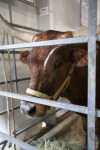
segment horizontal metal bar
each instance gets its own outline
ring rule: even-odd
[[[16,62],[16,58],[14,53],[13,55],[13,68],[14,76],[13,74],[15,81],[17,79],[17,75]],[[10,23],[12,23],[12,13],[11,0],[8,0],[9,14]],[[18,92],[18,86],[16,81],[15,84],[15,91]],[[14,37],[11,37],[11,41],[13,45],[14,43]],[[14,48],[13,51],[15,51]]]
[[[16,79],[17,80],[12,80],[12,82],[18,82],[28,80],[30,80],[30,77],[26,77],[28,78]],[[0,85],[2,85],[6,83],[3,81],[4,82],[0,82]],[[10,81],[7,81],[7,83],[10,83]]]
[[[0,91],[0,95],[3,96],[11,97],[11,98],[15,99],[22,100],[35,103],[41,104],[54,107],[61,108],[63,109],[72,111],[84,114],[88,114],[88,110],[87,107],[83,106],[76,105],[72,104],[62,103],[64,102],[58,102],[51,100],[43,99],[30,96],[28,96],[20,94],[11,93],[11,92]]]
[[[70,38],[62,39],[54,40],[44,41],[36,42],[26,43],[18,44],[4,45],[0,46],[0,50],[16,49],[20,48],[24,48],[37,47],[48,46],[63,45],[69,44],[82,43],[87,43],[88,41],[88,37],[79,37],[75,38]]]
[[[3,50],[13,49],[16,48],[16,49],[23,48],[38,47],[46,46],[59,45],[73,44],[78,43],[87,43],[88,39],[88,37],[80,37],[76,38],[69,38],[65,39],[53,40],[45,41],[37,42],[27,43],[17,44],[5,45],[1,45],[0,48],[0,53],[9,53]],[[10,51],[12,55],[14,52],[14,54],[18,54],[22,52],[20,51]],[[100,41],[100,35],[97,35],[97,41]],[[72,39],[72,43],[71,41]]]
[[[16,136],[17,136],[27,130],[41,122],[45,120],[53,115],[61,109],[57,109],[56,111],[43,117],[38,120],[39,121],[34,122],[26,127],[16,132]]]
[[[41,30],[33,28],[20,25],[12,23],[9,24],[14,25],[12,26],[16,27],[28,30],[38,32],[43,32],[43,30]]]
[[[10,51],[10,54],[20,54],[22,52],[20,51]],[[0,51],[0,54],[8,54],[8,51],[2,51],[4,50]]]
[[[47,100],[47,103],[45,99],[44,100],[39,98],[36,98],[35,97],[35,101],[33,97],[28,96],[19,94],[9,93],[11,92],[0,91],[0,95],[3,96],[11,97],[19,100],[22,100],[31,102],[38,103],[51,106],[60,108],[64,109],[77,112],[85,114],[88,114],[87,107],[83,106],[76,105],[72,104],[63,103],[61,102],[56,102],[49,100]],[[100,110],[97,109],[96,112],[96,117],[100,117]],[[19,108],[19,106],[17,106],[16,105],[15,110]],[[57,103],[57,106],[55,106],[56,104]],[[38,99],[39,101],[36,100]],[[79,107],[79,112],[78,110]],[[0,112],[3,113],[5,112]],[[72,106],[72,110],[71,108]],[[75,110],[76,108],[76,111]]]
[[[7,114],[7,110],[2,111],[0,112],[0,116],[5,114],[6,112]],[[18,106],[14,107],[14,110],[21,108],[19,107],[21,106]],[[9,109],[10,113],[12,110],[13,109]]]
[[[17,145],[26,150],[40,150],[38,149],[37,148],[30,145],[17,139],[10,136],[0,131],[0,137],[1,137],[9,142],[13,143]]]

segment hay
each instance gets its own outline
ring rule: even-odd
[[[44,140],[40,141],[33,141],[29,144],[31,145],[38,148],[40,150],[83,150],[84,146],[84,142],[80,141],[82,142],[79,141],[79,142],[72,141],[74,142],[70,141],[72,142],[68,142],[60,140],[56,141],[58,140],[50,141],[51,140],[45,141],[47,140],[43,141]],[[4,150],[14,150],[14,149],[13,145],[11,148],[6,147],[6,149]],[[21,147],[16,146],[16,149],[19,150],[25,150],[21,148],[19,148]]]
[[[43,141],[32,141],[30,144],[36,147],[41,150],[82,150],[84,147],[84,142],[80,141],[82,142],[68,142],[60,140],[55,141],[57,140],[52,141],[48,140],[49,141],[44,140],[46,141],[41,140]]]
[[[69,127],[66,131],[60,133],[62,134],[56,136],[54,140],[38,140],[36,141],[32,139],[29,141],[32,141],[28,143],[32,145],[35,147],[36,147],[41,150],[83,150],[85,143],[85,133],[83,129],[81,117],[79,117],[76,122]],[[24,150],[22,149],[17,147],[17,150]],[[6,150],[13,150],[13,148],[9,149]]]
[[[46,141],[41,140],[43,141],[32,141],[30,144],[35,147],[36,147],[40,150],[83,150],[84,146],[84,141],[83,144],[81,140],[81,143],[79,142],[68,142],[60,140],[56,140],[52,141],[48,140],[49,141],[44,140]],[[7,148],[7,146],[5,150],[13,150],[14,148],[13,147],[11,148]],[[24,149],[17,147],[16,148],[18,150],[24,150]]]
[[[54,140],[42,140],[44,139],[35,141],[34,140],[30,142],[30,144],[36,147],[41,150],[83,150],[83,149],[85,145],[85,133],[83,129],[82,120],[80,116],[75,123],[71,125],[68,129],[61,133],[59,133],[61,134],[56,136]]]

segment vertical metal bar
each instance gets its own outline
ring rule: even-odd
[[[13,54],[13,58],[14,72],[14,79],[17,80],[17,76],[16,63],[15,53]],[[9,11],[10,23],[12,23],[12,18],[11,5],[11,0],[8,0]],[[15,83],[15,92],[18,92],[18,88],[17,81]],[[12,44],[14,44],[14,39],[15,38],[11,37]],[[14,48],[13,51],[15,51]]]
[[[95,104],[96,96],[96,23],[97,7],[97,0],[89,0],[89,13],[88,28],[89,28],[88,31],[88,150],[95,150],[95,106],[96,102]]]
[[[82,24],[82,0],[80,0],[80,27]]]
[[[17,76],[16,63],[15,53],[13,54],[13,58],[14,72],[14,79],[17,80]],[[11,4],[11,0],[8,0],[9,14],[10,19],[10,23],[12,23],[12,17]],[[12,99],[12,105],[13,103],[12,108],[12,113],[13,119],[13,123],[14,127],[13,125],[14,130],[13,128],[14,132],[15,132],[15,123],[13,110],[14,104]],[[18,92],[18,88],[17,81],[15,81],[15,92]],[[14,44],[14,39],[15,38],[11,37],[12,44]],[[16,150],[16,146],[14,143],[14,150]],[[13,51],[15,51],[14,48]],[[15,134],[14,135],[15,137]]]

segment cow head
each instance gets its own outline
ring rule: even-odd
[[[71,65],[78,66],[76,67],[81,67],[87,65],[87,53],[85,50],[78,48],[74,48],[74,46],[53,46],[49,47],[45,47],[33,48],[29,51],[22,52],[20,55],[20,59],[22,63],[28,64],[29,68],[30,68],[31,78],[29,86],[29,90],[30,89],[40,92],[49,96],[50,96],[54,95],[59,88],[61,86],[65,79],[68,75],[70,68]],[[23,101],[22,101],[20,107],[23,113],[29,116],[33,116],[31,117],[37,116],[41,116],[46,114],[48,107],[44,105],[30,103]],[[27,95],[34,96],[28,93],[27,93]],[[56,99],[60,96],[58,95]],[[63,92],[59,93],[60,94]]]
[[[69,72],[69,69],[71,65],[77,66],[78,67],[85,66],[87,63],[87,52],[84,50],[79,48],[75,48],[72,44],[72,46],[59,46],[43,47],[33,48],[29,51],[22,52],[20,55],[20,59],[22,63],[28,64],[29,68],[30,68],[31,78],[29,86],[29,89],[31,89],[45,94],[49,96],[52,96],[59,88],[64,81]],[[12,36],[20,40],[27,42],[33,42],[49,40],[66,38],[87,35],[87,28],[84,32],[84,30],[76,32],[68,32],[48,31],[41,34],[34,35],[33,33],[28,32],[24,32],[14,28],[0,15],[0,23],[3,27],[6,32]],[[27,115],[32,117],[36,116],[40,116],[44,115],[47,111],[48,107],[43,105],[30,103],[22,101],[20,107],[22,112]],[[56,99],[58,98],[62,91],[57,95]],[[29,95],[31,94],[26,94]]]

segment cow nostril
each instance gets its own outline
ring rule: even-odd
[[[33,106],[33,107],[27,104],[24,103],[20,105],[21,112],[26,115],[32,117],[36,115],[36,106]]]
[[[29,116],[32,116],[36,114],[36,106],[33,107],[32,106],[28,112]]]

